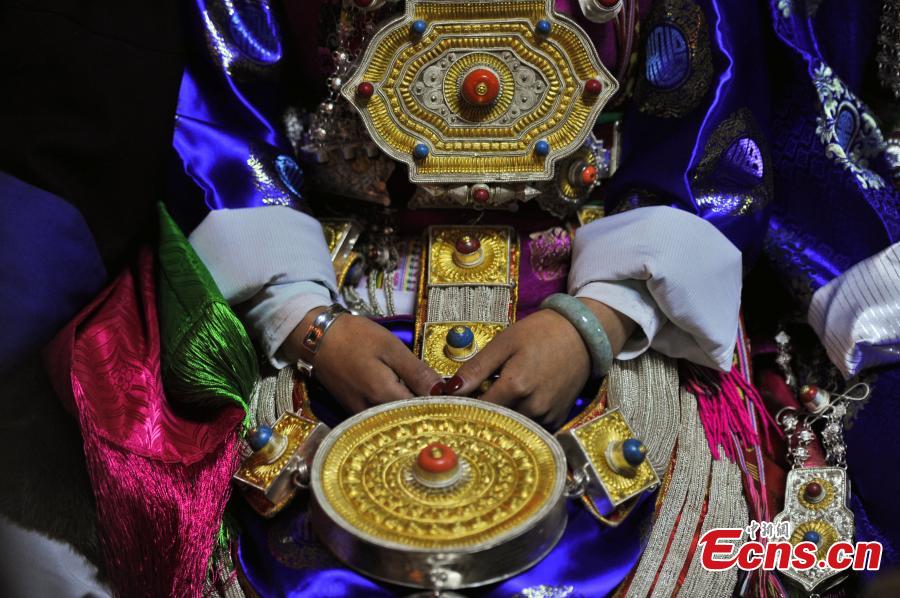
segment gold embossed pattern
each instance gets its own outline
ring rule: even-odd
[[[641,464],[633,477],[629,477],[619,474],[610,467],[605,456],[610,443],[635,437],[621,413],[615,410],[573,430],[573,434],[584,446],[592,464],[598,473],[606,489],[613,504],[617,504],[654,483],[657,479],[647,459]]]
[[[378,413],[351,426],[338,437],[325,456],[321,467],[322,499],[352,528],[377,539],[417,548],[438,549],[466,547],[490,541],[531,521],[549,502],[558,499],[553,490],[559,487],[557,461],[549,445],[536,431],[507,415],[464,403],[426,401]],[[409,473],[419,451],[433,441],[451,446],[469,466],[469,473],[460,484],[446,490],[428,489],[414,481]]]
[[[577,215],[580,227],[588,224],[605,216],[605,211],[603,206],[599,205],[590,205],[579,208]]]
[[[476,2],[408,0],[406,16],[395,20],[375,35],[357,73],[345,85],[342,92],[360,113],[375,143],[391,156],[408,164],[413,182],[446,182],[468,180],[474,176],[483,181],[548,180],[553,176],[553,163],[580,146],[603,106],[617,90],[616,81],[600,61],[588,37],[572,21],[553,13],[551,0],[516,0]],[[473,67],[489,67],[499,75],[501,92],[495,106],[474,110],[458,100],[458,81]],[[374,84],[377,93],[367,98],[358,98],[355,89],[362,80]],[[409,36],[409,25],[414,18],[423,20],[429,25],[423,36]],[[414,160],[409,153],[417,143],[426,143],[431,153],[424,159]],[[584,93],[586,80],[599,79],[604,87],[598,96]],[[534,25],[543,18],[553,23],[551,35],[537,35]],[[539,138],[549,142],[551,150],[546,157],[537,155],[532,148]]]
[[[468,284],[491,285],[510,285],[510,269],[511,229],[504,227],[433,227],[431,233],[428,285],[455,285]],[[453,258],[457,241],[466,234],[477,238],[485,257],[482,263],[474,267],[464,268],[456,264]]]
[[[482,349],[498,334],[505,328],[505,324],[493,323],[467,322],[463,323],[427,323],[424,330],[423,353],[422,358],[425,363],[440,375],[446,377],[452,376],[463,363],[449,358],[444,351],[447,333],[452,327],[463,324],[469,327],[473,332],[477,346]]]
[[[300,446],[306,439],[316,426],[316,422],[285,412],[273,426],[273,431],[286,437],[288,441],[287,446],[281,457],[269,465],[260,455],[255,453],[245,460],[238,472],[235,474],[235,478],[260,490],[265,491],[268,487],[279,475]]]
[[[823,478],[809,479],[806,483],[800,485],[797,491],[798,499],[799,503],[808,509],[815,511],[825,509],[833,502],[835,495],[835,489],[833,484],[829,481]],[[824,495],[818,502],[809,501],[806,497],[805,493],[806,485],[813,482],[819,483],[823,489]]]
[[[822,520],[814,520],[801,523],[795,527],[790,539],[791,544],[796,545],[803,541],[803,538],[806,533],[812,531],[819,534],[820,540],[817,544],[817,558],[821,560],[827,556],[829,548],[839,539],[837,532],[830,524]]]

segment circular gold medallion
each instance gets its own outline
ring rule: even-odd
[[[522,533],[556,508],[561,499],[565,481],[565,464],[562,451],[555,439],[533,422],[510,410],[473,399],[451,398],[431,398],[402,401],[371,409],[352,418],[334,430],[318,450],[313,467],[312,488],[322,509],[335,524],[360,538],[378,545],[404,549],[435,551],[471,550],[480,546],[495,545]],[[450,487],[435,488],[421,483],[415,474],[416,459],[424,448],[436,443],[452,448],[464,470]]]

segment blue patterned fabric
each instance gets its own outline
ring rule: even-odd
[[[718,226],[743,252],[748,269],[764,249],[801,308],[805,308],[813,292],[861,260],[900,240],[900,193],[891,183],[884,139],[873,114],[859,96],[867,65],[873,54],[881,3],[876,0],[849,3],[806,0],[771,0],[766,6],[740,2],[701,2],[713,48],[715,74],[699,103],[688,79],[672,87],[683,69],[672,32],[659,28],[674,25],[689,8],[684,0],[661,0],[651,16],[646,80],[625,120],[622,165],[610,188],[611,209],[664,202],[696,213]],[[900,527],[890,498],[900,493],[900,480],[882,472],[900,470],[900,445],[892,431],[900,427],[896,370],[876,374],[873,397],[847,433],[848,453],[861,539],[877,539],[885,543],[886,564],[896,564]],[[678,110],[671,105],[679,88],[685,92]]]
[[[281,28],[276,13],[267,1],[243,0],[197,0],[190,24],[194,31],[194,47],[186,66],[178,99],[174,145],[185,172],[203,192],[206,209],[238,208],[271,205],[299,206],[303,177],[302,170],[294,159],[280,120],[284,110],[280,76],[284,54]]]

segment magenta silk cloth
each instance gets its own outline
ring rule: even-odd
[[[109,576],[117,594],[124,596],[200,596],[204,587],[207,569],[230,490],[231,477],[239,464],[237,442],[244,411],[238,406],[226,408],[202,421],[185,419],[168,403],[163,388],[160,366],[160,346],[154,276],[154,253],[147,247],[141,251],[135,267],[124,272],[57,335],[45,351],[45,362],[58,395],[77,419],[81,429],[88,468],[97,505],[100,535]]]

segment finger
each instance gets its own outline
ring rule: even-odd
[[[530,395],[532,390],[526,379],[527,373],[520,368],[516,367],[514,361],[509,360],[498,378],[490,387],[485,394],[479,397],[483,400],[500,405],[509,406],[517,402],[522,402],[527,405],[526,401]]]
[[[402,380],[408,389],[418,396],[435,395],[442,395],[443,385],[443,380],[441,376],[419,359],[414,356],[406,347],[401,345],[394,350],[389,351],[383,360]]]
[[[376,361],[369,369],[366,394],[368,401],[373,404],[380,404],[405,399],[412,398],[414,393],[398,378],[393,369],[381,361]]]
[[[511,355],[511,346],[501,333],[490,342],[468,361],[464,362],[453,377],[445,383],[445,395],[470,395],[486,379],[503,365]]]

